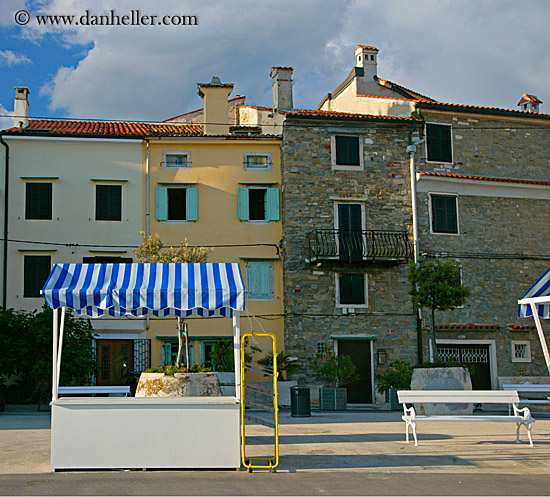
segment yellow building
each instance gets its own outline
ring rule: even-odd
[[[198,85],[200,95],[204,101],[202,125],[189,126],[189,136],[149,138],[145,141],[147,162],[144,205],[148,206],[144,224],[149,235],[158,234],[165,245],[177,245],[186,238],[190,245],[214,247],[208,262],[239,262],[247,290],[246,311],[241,317],[242,331],[268,331],[276,334],[279,349],[283,349],[283,321],[282,271],[279,245],[282,237],[280,205],[280,137],[256,134],[250,126],[245,133],[240,126],[229,126],[228,97],[233,87],[214,78],[211,83]],[[211,366],[211,352],[220,341],[232,338],[231,321],[220,318],[188,318],[190,363]],[[153,366],[168,363],[175,359],[177,352],[177,323],[175,319],[150,319],[147,325],[147,334],[151,338]]]

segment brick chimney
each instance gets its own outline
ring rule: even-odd
[[[536,96],[524,93],[521,99],[517,104],[522,111],[532,112],[539,113],[539,105],[543,103],[543,102],[539,100]]]
[[[28,111],[29,105],[28,100],[28,96],[30,92],[27,87],[19,87],[15,87],[14,114],[14,127],[19,127],[23,128],[28,126]]]
[[[197,84],[199,97],[203,98],[204,114],[204,133],[207,135],[225,135],[229,134],[228,110],[228,97],[232,92],[234,84],[223,84],[218,77],[214,76],[210,83],[201,83]]]
[[[292,77],[293,71],[293,67],[272,67],[270,75],[272,79],[273,97],[273,108],[275,112],[286,112],[294,110],[293,105]]]

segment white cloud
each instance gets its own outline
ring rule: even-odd
[[[10,50],[0,50],[0,66],[6,66],[10,67],[21,64],[28,64],[32,62],[26,55],[22,54],[18,54]]]
[[[513,0],[481,0],[474,2],[459,2],[448,0],[361,0],[337,2],[326,0],[279,0],[268,2],[241,0],[221,4],[212,0],[167,0],[153,4],[147,1],[112,0],[55,0],[43,3],[40,12],[82,15],[88,9],[93,14],[104,14],[115,8],[118,16],[139,8],[141,14],[198,15],[199,26],[113,26],[89,26],[73,29],[58,27],[41,30],[61,36],[68,43],[92,47],[74,67],[61,67],[41,91],[50,98],[51,109],[75,117],[160,120],[200,107],[202,103],[196,92],[196,82],[209,81],[214,74],[235,85],[234,94],[245,94],[250,104],[269,105],[271,101],[270,67],[276,65],[294,66],[294,101],[296,107],[316,107],[325,94],[342,82],[356,62],[353,53],[356,44],[374,45],[380,49],[378,72],[380,76],[443,101],[513,108],[523,92],[536,94],[541,100],[549,100],[547,83],[550,79],[550,32],[546,25],[550,15],[550,2],[543,0],[520,2]]]
[[[4,130],[13,127],[13,113],[12,111],[8,111],[4,106],[0,104],[0,130]]]

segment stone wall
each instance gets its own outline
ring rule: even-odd
[[[332,120],[286,123],[282,147],[282,207],[284,244],[285,348],[287,353],[299,357],[301,366],[296,377],[302,384],[314,381],[309,363],[317,352],[319,342],[332,349],[332,336],[370,336],[373,340],[373,351],[385,349],[388,361],[403,359],[416,362],[416,321],[409,295],[406,264],[363,264],[355,266],[337,261],[330,263],[312,264],[308,262],[305,244],[307,233],[315,229],[335,229],[335,203],[349,201],[364,204],[367,230],[410,231],[411,217],[407,140],[411,125],[389,126],[378,123],[336,123]],[[333,170],[331,163],[331,135],[337,129],[344,128],[349,131],[352,127],[362,134],[364,146],[364,171],[349,171]],[[342,309],[336,307],[335,297],[336,273],[342,270],[365,271],[368,276],[368,309],[356,308],[354,314],[343,314]]]

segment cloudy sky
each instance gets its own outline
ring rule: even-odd
[[[358,43],[379,48],[378,75],[445,102],[514,108],[524,92],[534,94],[542,100],[541,112],[550,113],[550,0],[225,0],[164,0],[155,2],[135,0],[3,0],[0,15],[0,114],[5,115],[13,111],[13,86],[29,86],[31,117],[40,117],[159,121],[203,106],[196,90],[196,82],[209,82],[214,75],[235,85],[233,95],[245,95],[250,105],[271,105],[271,66],[294,66],[294,102],[296,108],[315,108],[327,92],[331,91],[345,78],[355,63],[354,50]],[[141,15],[158,16],[154,26],[91,26],[95,16],[114,14],[121,17],[139,9]],[[39,25],[38,15],[73,15],[80,25]],[[198,25],[183,25],[184,16],[196,16]],[[157,25],[165,15],[181,25]]]

